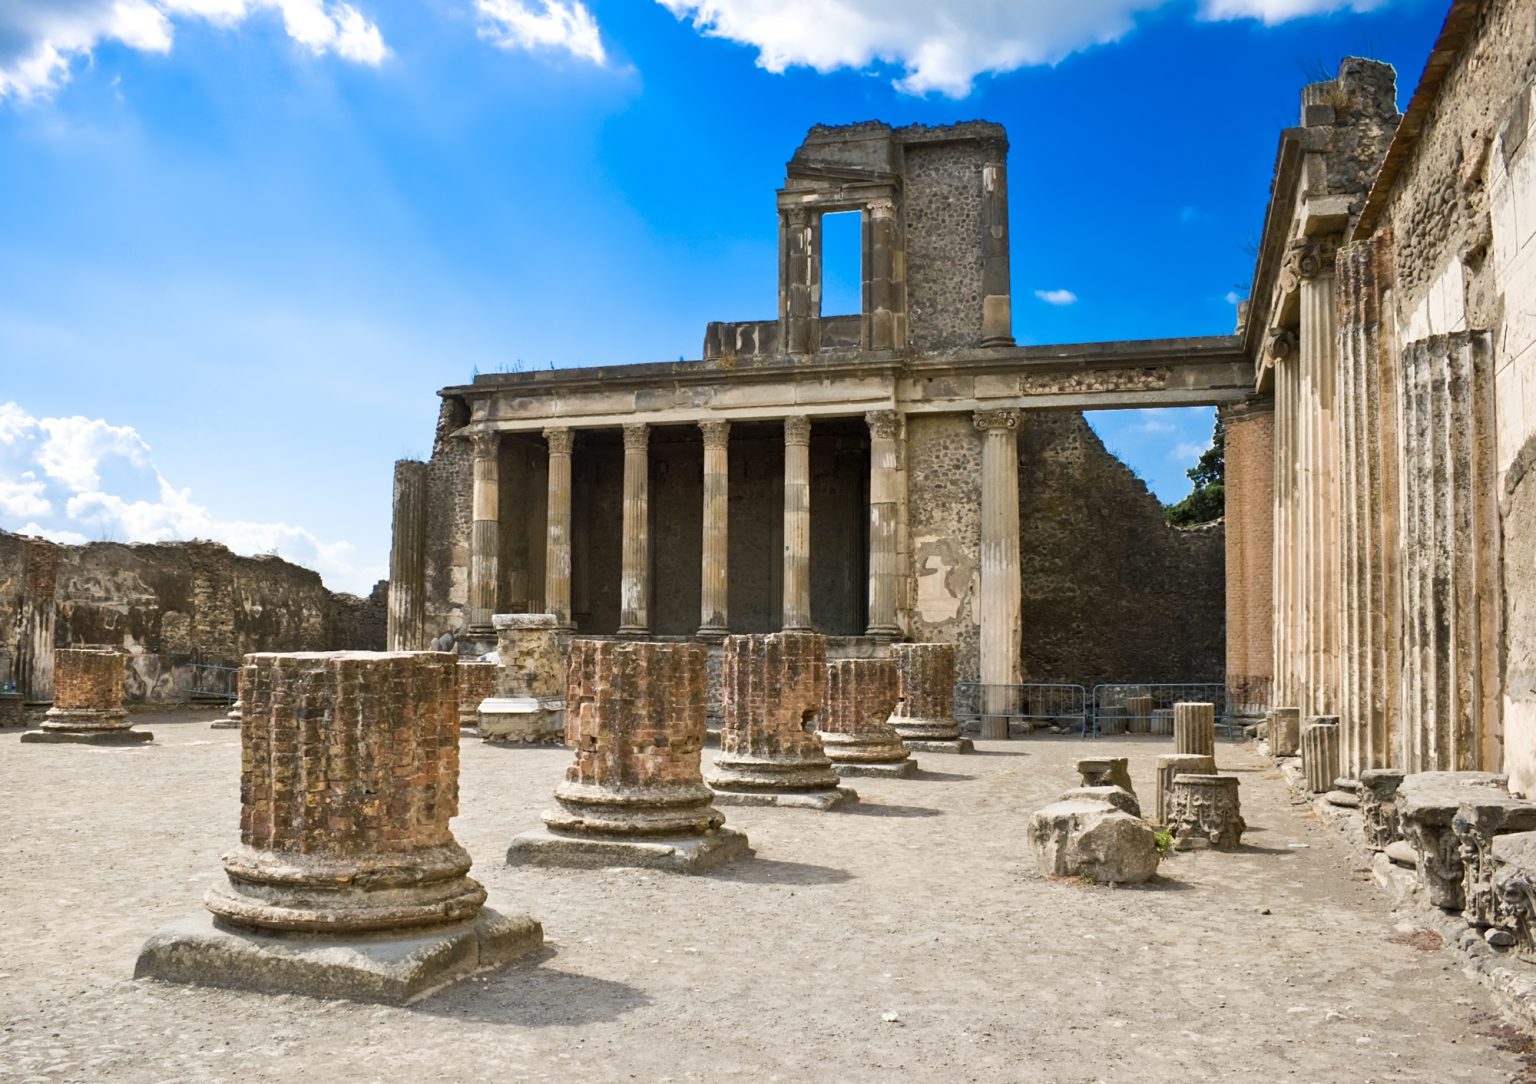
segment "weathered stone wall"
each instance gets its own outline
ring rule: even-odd
[[[980,563],[981,441],[968,414],[912,415],[907,423],[908,518],[913,582],[909,632],[914,640],[955,643],[958,681],[978,681]]]
[[[446,398],[441,402],[432,455],[428,464],[425,590],[426,604],[426,635],[429,642],[443,634],[463,627],[468,623],[468,582],[473,454],[467,441],[452,438],[451,434],[468,422],[468,410],[461,400]]]
[[[978,345],[982,338],[983,187],[981,174],[986,163],[985,152],[975,143],[946,143],[929,146],[920,144],[906,146],[904,202],[907,246],[909,343],[919,350],[937,350]]]
[[[188,542],[130,545],[100,542],[79,546],[51,547],[57,554],[52,587],[56,617],[52,643],[57,647],[85,644],[114,646],[127,651],[126,687],[129,700],[179,700],[193,688],[192,663],[236,666],[243,654],[254,651],[383,648],[386,600],[383,581],[368,599],[327,591],[316,573],[271,556],[243,557],[214,542]],[[28,587],[26,554],[37,542],[0,530],[0,644],[14,658],[27,655],[21,640],[27,632],[14,618],[35,608],[35,583]]]

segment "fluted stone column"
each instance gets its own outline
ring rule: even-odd
[[[1298,478],[1297,403],[1298,365],[1295,333],[1289,329],[1277,329],[1269,335],[1265,348],[1274,370],[1275,406],[1273,428],[1273,510],[1274,530],[1271,553],[1271,588],[1274,622],[1271,702],[1277,704],[1297,704],[1298,681],[1296,676],[1298,592],[1296,570],[1298,566],[1297,506]]]
[[[240,845],[222,857],[228,882],[208,891],[204,904],[221,923],[202,920],[169,926],[145,944],[136,975],[211,985],[396,1003],[535,950],[543,941],[537,921],[483,907],[488,893],[469,874],[471,857],[455,839],[448,823],[458,812],[459,737],[454,656],[444,653],[311,652],[245,655],[241,680],[246,712],[241,736]]]
[[[389,650],[421,650],[426,648],[425,615],[425,575],[427,500],[427,465],[419,461],[402,459],[395,463],[386,643]]]
[[[889,721],[908,748],[915,751],[947,752],[960,754],[973,752],[972,741],[963,737],[953,714],[953,702],[955,682],[955,651],[953,643],[899,643],[891,646],[891,657],[898,666],[899,699]]]
[[[897,440],[900,417],[895,411],[882,410],[865,413],[871,442],[870,464],[869,583],[868,627],[866,635],[887,641],[902,635],[897,620],[899,581],[897,541],[898,496],[897,491]]]
[[[785,418],[784,490],[783,631],[803,631],[812,629],[810,589],[810,492],[809,457],[810,419],[802,414]]]
[[[983,438],[980,547],[981,585],[979,601],[980,619],[980,681],[985,685],[1013,685],[1019,682],[1021,624],[1020,524],[1018,498],[1017,433],[1022,414],[1016,409],[976,411],[973,421]],[[986,714],[1007,702],[1006,695],[983,695],[981,738],[1007,738],[1007,717],[1000,714]]]
[[[649,633],[649,572],[650,568],[648,482],[648,424],[634,423],[623,426],[624,453],[621,554],[621,616],[618,634],[628,636],[643,636]]]
[[[982,179],[983,190],[982,285],[983,294],[982,331],[982,346],[1013,346],[1015,342],[1011,329],[1011,285],[1006,163],[1006,145],[1001,145],[995,159],[983,166]]]
[[[1341,564],[1338,495],[1340,469],[1337,446],[1336,403],[1338,344],[1336,329],[1336,246],[1330,238],[1302,242],[1293,251],[1292,269],[1299,279],[1300,329],[1301,419],[1304,429],[1301,461],[1303,531],[1299,553],[1303,564],[1303,686],[1299,703],[1305,715],[1332,713],[1337,705],[1340,673],[1338,639]]]
[[[820,313],[820,246],[821,217],[804,207],[793,207],[780,212],[780,306],[781,343],[785,352],[791,354],[808,354],[816,349],[816,328]]]
[[[1301,729],[1301,751],[1302,767],[1308,790],[1313,793],[1325,793],[1332,789],[1340,767],[1340,738],[1338,718],[1331,716],[1314,716]]]
[[[1214,755],[1214,705],[1209,703],[1191,702],[1182,702],[1174,704],[1173,717],[1175,752],[1181,754]]]
[[[574,628],[572,616],[572,537],[571,532],[572,510],[572,461],[573,431],[565,426],[544,429],[548,450],[548,474],[545,579],[545,610],[555,617],[557,628],[568,631]]]
[[[500,528],[499,521],[499,464],[500,434],[493,431],[478,431],[471,435],[474,456],[473,469],[470,580],[469,585],[469,628],[489,633],[492,617],[497,608],[499,591]]]
[[[1270,714],[1267,739],[1271,755],[1275,757],[1291,757],[1299,754],[1301,725],[1300,710],[1295,707],[1282,706],[1274,708]]]
[[[703,640],[719,640],[729,632],[728,605],[728,463],[729,421],[714,420],[699,423],[703,438],[703,520],[701,578],[701,624],[697,634]]]

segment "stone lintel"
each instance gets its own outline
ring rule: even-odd
[[[833,761],[833,770],[840,776],[859,776],[901,778],[910,778],[918,771],[917,762],[909,758],[898,762],[863,762]]]
[[[745,833],[722,827],[706,835],[684,838],[644,837],[605,838],[597,836],[575,836],[555,832],[546,827],[538,827],[514,837],[507,853],[507,865],[577,868],[639,867],[689,874],[710,870],[752,853]]]
[[[204,910],[158,930],[142,947],[135,969],[135,977],[222,988],[400,1005],[419,1000],[456,981],[502,967],[541,948],[544,940],[541,924],[526,914],[506,913],[486,905],[475,920],[446,927],[433,927],[399,936],[345,937],[259,933],[226,925]]]

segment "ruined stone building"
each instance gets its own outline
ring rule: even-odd
[[[417,649],[452,631],[480,650],[493,612],[547,610],[580,635],[718,639],[726,634],[812,628],[834,637],[834,652],[867,653],[895,639],[954,641],[961,680],[1221,680],[1223,609],[1222,529],[1173,530],[1147,488],[1105,450],[1080,415],[1086,409],[1240,402],[1252,394],[1252,368],[1240,339],[1220,338],[1019,348],[1011,335],[1006,133],[998,125],[975,122],[940,128],[875,124],[814,128],[793,156],[777,200],[780,235],[779,313],[775,319],[709,324],[701,361],[486,375],[444,390],[432,459],[396,464],[389,645]],[[850,315],[821,311],[821,216],[856,211],[862,215],[862,311]]]

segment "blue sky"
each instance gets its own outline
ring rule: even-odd
[[[895,124],[987,118],[1009,129],[1015,335],[1024,344],[1227,333],[1251,272],[1279,130],[1296,122],[1300,85],[1333,74],[1342,55],[1370,55],[1396,64],[1404,104],[1445,14],[1443,1],[1338,4],[1331,0],[1082,0],[1070,5],[1022,0],[270,0],[5,0],[0,5],[0,528],[42,530],[63,540],[216,537],[247,553],[275,551],[319,570],[333,587],[362,591],[387,571],[392,460],[429,452],[438,388],[489,370],[697,358],[707,320],[769,318],[776,309],[774,188],[809,125],[879,118]],[[1168,501],[1187,491],[1186,471],[1210,437],[1210,410],[1091,414],[1099,433]]]

